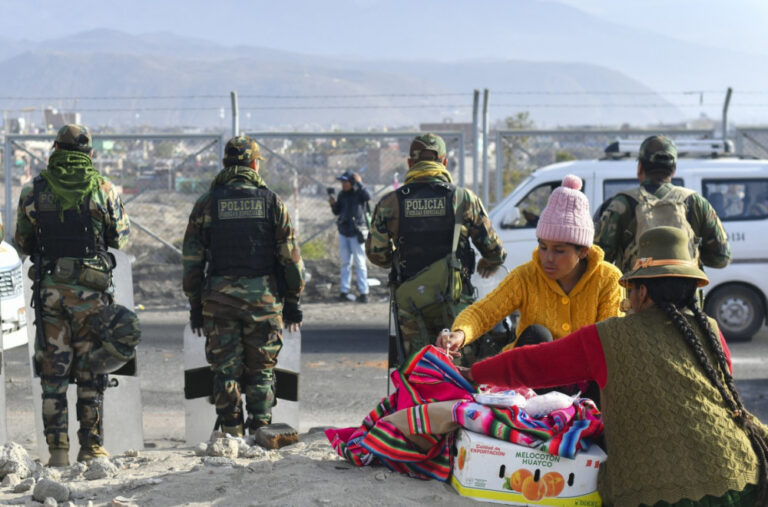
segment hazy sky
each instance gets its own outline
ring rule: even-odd
[[[329,47],[322,44],[325,33],[342,30],[351,25],[368,27],[375,37],[397,37],[398,21],[406,16],[424,18],[426,30],[434,31],[437,46],[442,37],[462,38],[463,31],[441,25],[441,10],[459,11],[469,9],[484,9],[497,18],[510,10],[510,5],[524,0],[422,0],[417,5],[429,5],[420,12],[410,0],[284,0],[279,2],[258,0],[132,0],[82,0],[72,3],[55,0],[0,0],[0,38],[39,40],[54,38],[94,28],[112,28],[135,34],[162,31],[217,41],[224,45],[248,44],[296,51],[380,58],[399,55],[367,54],[364,41],[351,41],[348,47]],[[572,0],[555,0],[610,21],[657,32],[694,42],[753,53],[768,54],[768,1],[763,0]]]

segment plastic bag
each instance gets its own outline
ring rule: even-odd
[[[580,397],[580,393],[570,396],[560,392],[553,391],[542,395],[539,395],[527,400],[524,408],[528,414],[533,417],[543,417],[556,410],[563,409],[571,406],[576,399]]]

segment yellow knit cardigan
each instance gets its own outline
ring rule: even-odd
[[[517,327],[517,336],[531,324],[540,324],[549,329],[555,339],[559,339],[584,326],[593,324],[611,317],[621,316],[620,305],[624,293],[618,283],[621,273],[619,269],[604,260],[603,249],[593,244],[588,253],[586,270],[569,294],[565,293],[558,283],[546,276],[540,264],[537,247],[533,253],[532,260],[516,268],[508,274],[498,287],[481,300],[468,307],[457,316],[452,329],[464,331],[466,344],[471,343],[489,330],[504,317],[519,309],[521,314]],[[508,344],[504,350],[512,348],[515,344]]]

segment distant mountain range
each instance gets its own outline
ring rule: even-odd
[[[270,9],[265,18],[241,37],[248,45],[228,46],[202,39],[215,39],[221,28],[214,15],[204,32],[194,20],[179,20],[178,32],[201,33],[201,39],[166,33],[131,34],[109,29],[96,29],[38,42],[0,39],[0,109],[38,108],[49,105],[81,109],[84,120],[92,123],[227,126],[230,89],[241,93],[242,126],[253,128],[413,127],[420,122],[470,121],[472,89],[491,89],[491,118],[497,120],[526,109],[539,125],[618,124],[648,125],[673,122],[705,113],[717,119],[727,85],[735,88],[732,117],[737,122],[764,123],[766,96],[740,93],[764,90],[768,75],[768,57],[683,42],[672,33],[664,35],[623,25],[621,19],[608,21],[561,3],[538,0],[512,1],[492,0],[458,1],[422,0],[418,15],[409,15],[411,3],[406,0],[326,2],[292,0],[282,9]],[[199,98],[166,100],[87,100],[87,96],[138,96],[179,95]],[[648,23],[663,13],[649,12]],[[63,97],[62,101],[30,97]],[[13,101],[6,98],[19,96],[31,98]],[[198,9],[200,2],[191,2],[190,8]]]
[[[246,128],[348,128],[416,126],[420,122],[471,120],[471,91],[478,86],[508,92],[538,90],[542,95],[491,95],[492,117],[498,119],[522,110],[532,110],[534,120],[542,124],[613,124],[627,120],[627,111],[610,107],[616,102],[641,105],[643,101],[666,103],[649,88],[614,70],[590,64],[516,61],[470,61],[459,63],[389,61],[385,62],[360,62],[277,51],[263,48],[225,47],[209,42],[163,34],[136,36],[109,30],[95,30],[57,40],[25,45],[0,43],[5,54],[0,64],[0,97],[29,97],[0,102],[0,109],[38,108],[48,105],[80,110],[85,122],[93,124],[129,124],[227,126],[229,121],[228,91],[236,89],[241,96],[241,125]],[[217,98],[159,100],[96,100],[91,97],[116,96],[221,96]],[[547,96],[547,91],[571,92],[584,103],[584,107],[554,108],[557,101],[573,101],[573,96]],[[628,97],[602,96],[578,97],[585,90],[618,90],[641,94]],[[657,123],[655,111],[632,108],[632,123]],[[322,99],[273,99],[247,96],[326,96]],[[683,114],[673,108],[665,110],[665,118],[680,119]],[[548,104],[540,108],[525,107],[537,103]],[[61,97],[65,99],[44,100],[36,97]],[[266,107],[288,107],[296,109],[259,109]],[[345,100],[334,96],[354,96]]]

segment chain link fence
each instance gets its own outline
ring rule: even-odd
[[[500,130],[496,132],[495,141],[488,146],[493,163],[489,168],[487,179],[489,208],[494,206],[520,182],[538,168],[558,162],[581,159],[593,159],[606,157],[605,149],[611,144],[619,139],[632,139],[640,141],[649,136],[660,133],[660,130],[634,129],[605,130],[587,129],[574,129],[572,130]],[[676,140],[712,139],[713,130],[697,129],[664,129],[662,133]]]
[[[324,133],[268,132],[252,132],[247,134],[259,143],[264,159],[260,172],[269,186],[283,198],[297,227],[302,253],[310,280],[305,295],[309,299],[327,299],[338,291],[340,265],[337,242],[336,219],[330,208],[329,198],[331,191],[336,197],[341,190],[341,184],[336,178],[346,171],[358,173],[372,197],[370,206],[372,210],[382,195],[403,183],[408,169],[407,162],[410,144],[418,132],[377,133],[343,132]],[[463,181],[465,162],[464,138],[462,132],[439,132],[446,143],[449,170],[457,182]],[[385,297],[386,271],[369,265],[368,277],[380,280],[381,285],[371,290],[371,297]]]
[[[768,158],[768,127],[741,127],[734,128],[729,137],[733,139],[736,153],[743,156],[764,159]]]
[[[180,249],[189,214],[195,200],[205,191],[220,168],[225,136],[214,134],[101,134],[94,137],[94,166],[117,185],[134,229],[128,251],[133,257],[136,301],[146,305],[182,306]],[[371,209],[385,192],[404,182],[407,169],[408,147],[418,132],[361,133],[357,132],[250,132],[262,148],[261,173],[270,187],[282,197],[292,216],[312,280],[307,294],[325,297],[338,281],[339,266],[335,222],[328,203],[330,188],[337,194],[341,189],[337,176],[348,170],[359,173],[372,195]],[[617,130],[575,129],[571,130],[498,130],[487,145],[489,166],[486,177],[474,182],[490,208],[497,203],[524,178],[537,168],[560,161],[604,157],[606,147],[618,139],[640,139],[658,132],[650,130],[623,129]],[[7,135],[3,144],[4,173],[1,195],[7,241],[13,236],[17,203],[21,189],[45,168],[54,135]],[[768,158],[768,127],[737,127],[728,132],[738,156]],[[445,139],[448,153],[448,168],[458,184],[465,184],[465,167],[471,162],[462,132],[436,132]],[[715,133],[710,130],[667,130],[663,132],[677,139],[712,139]],[[371,276],[382,278],[386,273],[373,267]]]
[[[183,306],[184,302],[181,286],[181,247],[188,217],[195,201],[208,186],[219,169],[223,151],[222,139],[219,134],[188,135],[184,134],[113,134],[94,136],[94,167],[111,180],[116,187],[131,220],[132,234],[126,252],[133,257],[134,292],[137,304],[148,306]],[[3,181],[4,213],[7,241],[11,238],[15,229],[16,209],[22,187],[28,184],[46,167],[54,135],[9,135],[4,142],[5,170]]]
[[[219,135],[145,134],[94,135],[94,166],[116,185],[132,223],[132,237],[126,251],[133,256],[134,290],[136,302],[147,307],[184,307],[185,301],[181,288],[181,248],[189,214],[196,199],[205,191],[220,168],[225,138]],[[334,284],[338,284],[339,263],[337,253],[335,220],[328,203],[328,189],[342,190],[336,177],[347,170],[359,173],[372,195],[371,208],[381,195],[405,180],[409,143],[418,133],[256,133],[249,134],[260,143],[264,159],[260,171],[270,188],[280,195],[291,213],[313,283],[308,286],[310,296],[315,294],[326,297]],[[4,144],[3,206],[7,240],[11,240],[15,226],[16,207],[22,187],[30,183],[46,166],[54,135],[7,135]],[[448,151],[448,167],[457,181],[463,181],[465,158],[462,133],[443,133]],[[373,276],[384,277],[386,273],[374,271]],[[318,283],[321,290],[313,290]]]

